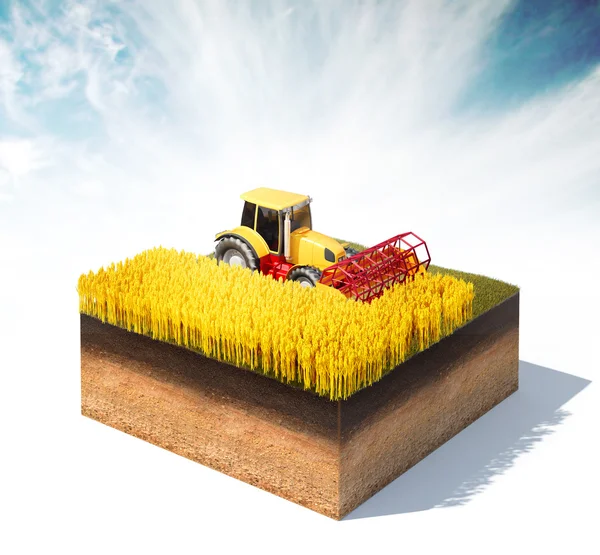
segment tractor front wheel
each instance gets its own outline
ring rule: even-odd
[[[259,266],[259,262],[257,257],[252,248],[244,241],[236,237],[229,236],[220,239],[215,249],[215,257],[218,262],[223,262],[233,266],[239,266],[253,270],[257,270]]]
[[[305,266],[303,267],[299,267],[292,269],[287,278],[288,280],[295,281],[299,282],[301,286],[306,287],[315,287],[321,276],[321,272],[317,269],[312,267]]]

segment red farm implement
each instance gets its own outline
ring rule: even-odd
[[[323,285],[332,287],[339,291],[347,297],[369,303],[374,299],[382,295],[387,288],[413,277],[416,273],[427,269],[431,261],[426,242],[410,231],[393,237],[372,247],[340,261],[323,270],[319,283]]]

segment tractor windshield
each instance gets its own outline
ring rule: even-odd
[[[292,232],[302,227],[307,227],[312,230],[311,214],[310,211],[310,204],[307,203],[306,205],[298,209],[293,209],[292,212],[291,230]]]

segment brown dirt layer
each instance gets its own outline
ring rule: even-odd
[[[81,314],[82,414],[334,518],[340,518],[517,389],[518,343],[518,294],[394,370],[380,382],[341,402],[332,402],[265,377],[221,363],[192,352],[105,324]]]
[[[372,387],[360,391],[342,404],[341,417],[340,493],[340,513],[344,515],[351,511],[518,389],[518,344],[519,298],[518,293],[432,347],[409,360]]]
[[[179,347],[159,342],[81,315],[82,388],[82,413],[96,420],[332,517],[337,517],[339,462],[337,403],[289,387],[274,380],[215,361]]]

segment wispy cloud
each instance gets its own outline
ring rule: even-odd
[[[43,141],[39,141],[24,139],[15,139],[11,140],[0,140],[0,173],[3,177],[0,180],[0,190],[11,184],[17,188],[21,178],[38,170],[49,165],[51,163],[46,157],[48,148]]]

